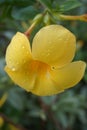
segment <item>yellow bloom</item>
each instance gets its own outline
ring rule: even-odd
[[[0,118],[0,129],[2,127],[4,123],[4,120],[1,116]]]
[[[21,129],[17,128],[14,126],[10,124],[9,123],[8,129],[11,130],[19,130]]]
[[[3,95],[0,100],[0,107],[2,107],[6,101],[7,97],[7,93],[3,94]]]
[[[17,34],[12,38],[11,42],[8,47],[6,53],[6,64],[5,70],[15,83],[17,84],[26,90],[40,96],[46,96],[56,94],[65,90],[66,89],[71,87],[77,84],[81,79],[83,77],[86,65],[83,61],[79,61],[70,63],[72,60],[74,56],[76,48],[76,40],[74,35],[68,30],[62,26],[58,25],[48,25],[50,26],[43,27],[36,35],[33,40],[32,48],[31,52],[30,44],[27,38],[23,33],[17,32]]]

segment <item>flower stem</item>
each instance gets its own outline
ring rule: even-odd
[[[84,14],[82,15],[73,16],[69,15],[59,15],[60,19],[63,20],[78,20],[87,22],[87,14]]]
[[[6,123],[7,121],[7,123],[12,125],[20,130],[30,130],[28,129],[27,129],[22,126],[18,124],[16,124],[4,114],[0,112],[0,117],[2,117],[3,118]]]
[[[42,19],[43,15],[42,14],[38,14],[38,16],[37,14],[33,20],[32,24],[31,25],[25,33],[24,31],[24,33],[28,38],[35,27]]]
[[[24,32],[24,33],[28,38],[36,25],[37,22],[33,22],[26,32]]]

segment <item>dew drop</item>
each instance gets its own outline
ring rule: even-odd
[[[23,49],[26,47],[22,46]]]
[[[50,54],[50,50],[48,48],[47,52],[47,56],[51,55]]]
[[[13,71],[17,70],[13,67],[12,70]]]
[[[51,55],[49,54],[51,53],[47,53],[47,56]]]

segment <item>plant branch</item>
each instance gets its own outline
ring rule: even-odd
[[[40,97],[39,100],[40,105],[46,114],[47,114],[48,118],[52,120],[52,121],[55,125],[58,130],[63,130],[62,127],[58,121],[59,120],[56,120],[54,115],[50,109],[50,106],[45,104],[41,99]]]
[[[36,24],[36,22],[32,23],[31,25],[26,32],[23,33],[28,37],[29,37],[34,28]]]
[[[1,116],[4,120],[5,121],[10,124],[14,126],[20,130],[30,130],[28,129],[27,129],[18,124],[15,123],[5,115],[4,114],[0,112],[0,118]]]

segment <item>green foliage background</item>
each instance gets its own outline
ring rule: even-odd
[[[31,24],[35,16],[42,13],[42,17],[34,31],[32,32],[31,37],[31,42],[32,44],[32,39],[35,34],[40,28],[49,24],[61,24],[70,30],[76,35],[77,39],[77,41],[81,40],[83,42],[83,46],[77,50],[75,58],[75,60],[82,60],[86,62],[87,62],[87,23],[82,21],[64,21],[59,18],[59,14],[63,14],[76,15],[85,14],[87,11],[87,0],[0,0],[0,98],[5,93],[9,94],[5,103],[1,108],[0,106],[0,117],[3,117],[4,121],[4,123],[0,128],[0,130],[55,130],[87,130],[87,70],[86,72],[83,79],[73,88],[67,90],[63,93],[54,96],[46,97],[39,97],[34,95],[30,93],[25,92],[23,89],[14,84],[4,71],[5,61],[5,54],[6,48],[10,41],[13,35],[18,31],[25,32]],[[15,128],[11,128],[8,126],[12,125],[16,127]],[[78,46],[78,41],[77,44]]]

